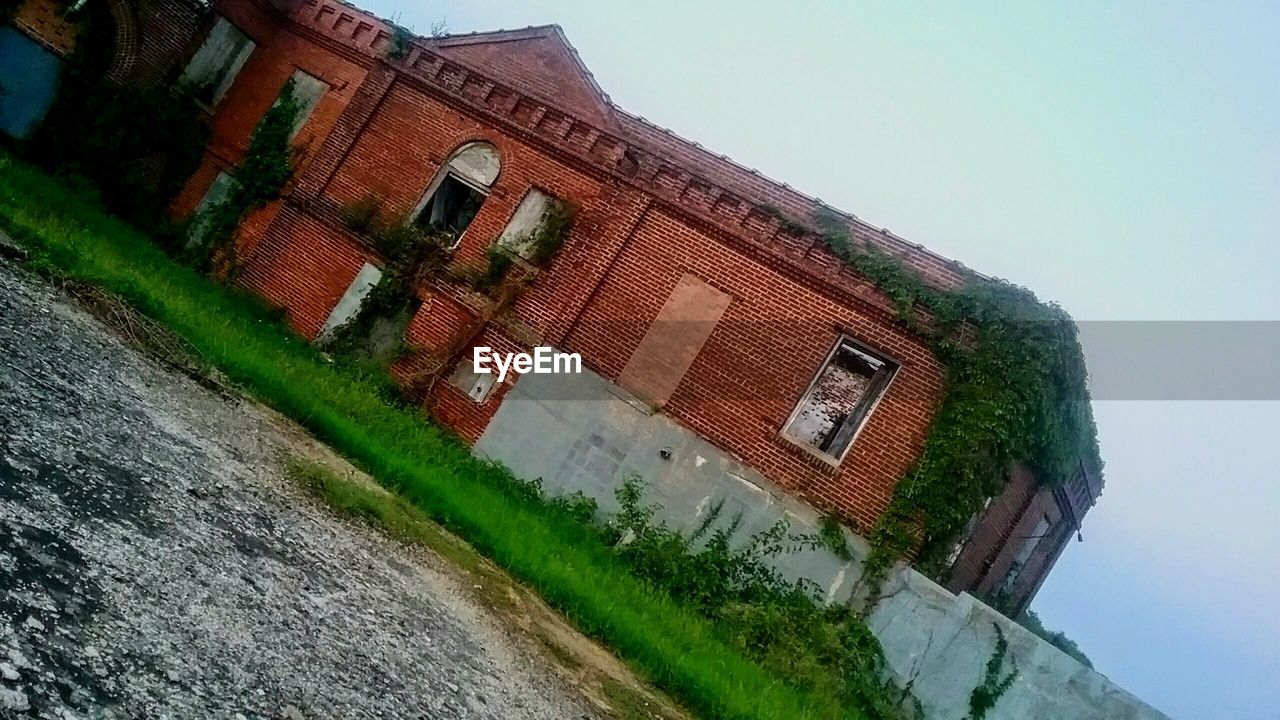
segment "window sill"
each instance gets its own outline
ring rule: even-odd
[[[804,443],[788,435],[784,432],[778,432],[773,437],[774,443],[791,454],[808,462],[808,464],[833,474],[840,470],[843,458],[836,458],[819,451]]]

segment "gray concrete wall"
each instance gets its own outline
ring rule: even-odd
[[[716,503],[723,503],[720,524],[740,518],[739,536],[745,539],[785,518],[795,534],[817,532],[820,513],[785,493],[759,473],[663,415],[656,413],[595,373],[571,375],[525,375],[519,379],[474,449],[480,455],[503,463],[522,479],[539,480],[551,495],[579,491],[597,500],[605,514],[617,510],[614,492],[630,474],[646,482],[646,501],[662,507],[658,518],[672,528],[694,529]],[[956,596],[909,568],[899,567],[889,576],[869,623],[883,646],[888,664],[899,684],[908,684],[931,720],[959,720],[967,714],[969,695],[980,681],[996,644],[995,625],[1002,628],[1009,643],[1006,663],[1016,663],[1019,676],[988,716],[989,720],[1061,719],[1154,720],[1167,718],[1121,688],[967,594]],[[868,547],[862,539],[846,531],[854,560],[843,560],[825,549],[809,549],[784,557],[777,566],[787,577],[808,579],[823,589],[829,602],[843,602],[853,594]]]

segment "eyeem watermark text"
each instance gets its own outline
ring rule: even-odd
[[[473,368],[476,373],[484,374],[497,373],[497,382],[503,382],[509,372],[513,371],[519,374],[533,373],[537,374],[560,373],[581,373],[581,356],[577,353],[564,353],[545,346],[534,347],[534,353],[497,353],[489,346],[475,346],[473,350]]]

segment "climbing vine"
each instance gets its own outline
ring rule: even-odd
[[[278,197],[293,171],[293,152],[291,142],[294,127],[301,109],[301,104],[294,94],[294,82],[291,77],[284,85],[276,101],[259,122],[252,134],[246,156],[233,172],[233,184],[227,196],[195,218],[196,242],[188,248],[189,260],[207,268],[217,261],[221,270],[233,272],[237,266],[235,235],[241,220],[248,214]]]
[[[495,243],[486,250],[486,267],[477,273],[470,281],[473,286],[484,292],[491,293],[503,283],[509,271],[516,263],[517,256],[522,255],[531,266],[544,267],[559,253],[565,242],[575,214],[575,209],[570,203],[557,199],[550,199],[535,228],[507,245]]]
[[[993,625],[997,639],[992,655],[987,663],[982,681],[972,692],[969,701],[969,714],[966,720],[982,720],[1014,682],[1018,673],[1016,661],[1010,659],[1011,668],[1007,674],[1003,674],[1003,668],[1008,649],[1008,643],[1003,631],[998,625]]]
[[[529,262],[536,266],[543,266],[550,262],[558,253],[566,240],[575,215],[575,209],[570,203],[553,198],[548,204],[537,227],[533,231],[527,241],[529,252]]]
[[[450,235],[422,228],[402,217],[382,224],[378,218],[379,207],[376,198],[368,197],[344,208],[343,221],[355,232],[367,235],[384,260],[381,279],[361,302],[359,310],[350,320],[338,327],[324,343],[327,349],[341,355],[359,358],[372,353],[369,341],[377,322],[399,319],[407,321],[416,301],[416,289],[429,273],[437,271],[445,264],[452,239]],[[369,358],[378,362],[387,358],[376,358]]]
[[[825,208],[814,217],[826,246],[853,269],[879,287],[894,304],[899,321],[927,337],[945,368],[946,391],[920,456],[899,483],[887,509],[870,535],[872,549],[864,569],[868,585],[877,588],[894,559],[914,554],[921,569],[936,571],[947,549],[987,498],[998,495],[1011,464],[1025,462],[1044,483],[1061,484],[1072,476],[1082,457],[1100,468],[1095,429],[1089,404],[1086,369],[1074,322],[1059,305],[1040,302],[1030,290],[968,271],[960,288],[946,291],[929,284],[895,257],[851,236],[844,218]]]
[[[839,518],[834,513],[821,516],[816,537],[818,544],[840,559],[847,561],[854,557],[842,530]]]

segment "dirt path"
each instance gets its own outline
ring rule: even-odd
[[[427,551],[404,546],[359,523],[338,518],[287,478],[282,462],[302,453],[339,468],[342,462],[271,413],[234,395],[219,395],[141,356],[46,284],[0,260],[0,717],[83,718],[571,718],[668,716],[611,656],[575,634],[526,592],[483,563],[462,569]],[[497,588],[512,601],[501,612],[483,600],[481,579],[489,595]]]

